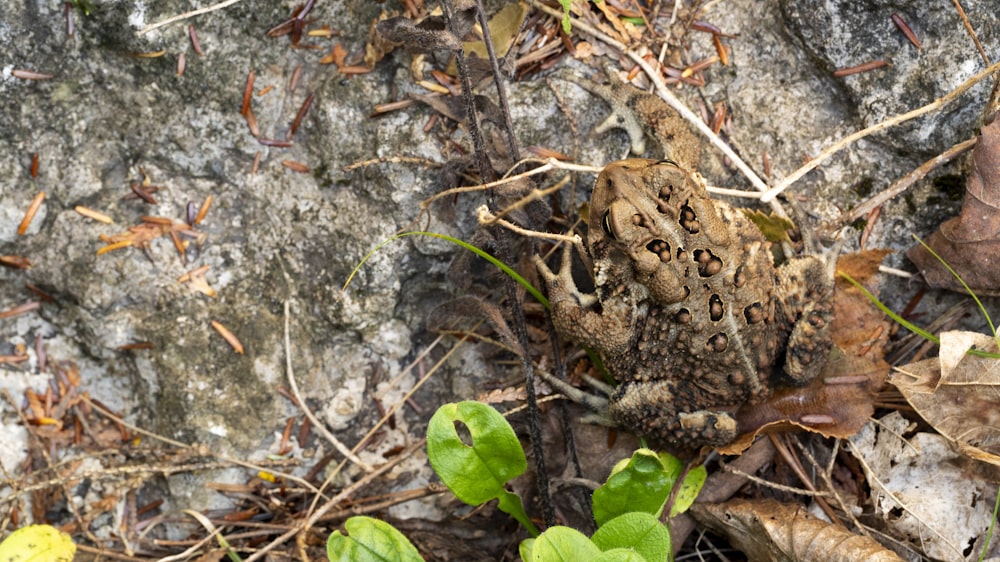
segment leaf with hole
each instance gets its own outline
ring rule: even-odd
[[[499,508],[515,518],[535,537],[539,534],[525,512],[519,497],[503,488],[507,482],[525,472],[527,465],[523,450],[512,428],[496,410],[478,402],[466,401],[444,405],[432,416],[427,431],[428,460],[444,484],[462,501],[471,505],[480,505],[495,498],[499,499]],[[464,442],[455,427],[460,423],[468,433],[470,443]]]

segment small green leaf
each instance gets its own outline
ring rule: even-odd
[[[688,510],[695,501],[703,486],[707,477],[707,470],[704,465],[700,465],[687,473],[676,496],[670,514],[671,518]]]
[[[529,538],[521,541],[519,545],[519,554],[522,561],[527,561],[532,559],[531,556],[532,550],[535,540],[534,538]]]
[[[544,562],[559,562],[583,560],[591,560],[601,555],[601,550],[589,539],[585,535],[574,529],[562,526],[555,526],[538,536],[531,547],[531,561]]]
[[[677,475],[671,476],[656,453],[648,449],[638,449],[623,467],[609,477],[606,483],[596,490],[593,495],[594,517],[599,527],[617,516],[630,512],[645,512],[657,517],[663,508]]]
[[[348,519],[344,525],[350,536],[342,535],[339,530],[331,534],[327,543],[327,555],[331,562],[345,561],[372,562],[424,562],[417,550],[407,538],[390,524],[370,517],[356,516]]]
[[[647,562],[647,559],[635,551],[624,548],[617,548],[611,550],[605,551],[595,558],[590,559],[590,562]]]
[[[514,517],[535,537],[538,531],[525,513],[519,497],[503,488],[508,481],[524,473],[527,467],[525,455],[513,430],[504,418],[492,408],[474,400],[442,405],[429,422],[427,433],[427,447],[429,460],[436,473],[457,498],[470,505],[479,505],[498,497],[500,509]],[[454,422],[464,423],[471,437],[472,445],[466,445],[459,436]]]
[[[571,32],[570,11],[570,7],[572,3],[572,0],[558,0],[563,9],[562,27],[565,34],[569,35]]]
[[[760,230],[766,239],[774,243],[780,243],[789,239],[788,232],[794,229],[794,225],[789,219],[773,214],[766,214],[756,210],[742,209],[744,215],[752,221]]]
[[[602,525],[592,536],[592,541],[603,551],[607,552],[613,549],[632,549],[644,559],[651,562],[664,562],[670,559],[672,553],[670,531],[656,517],[648,513],[632,512],[614,518]]]

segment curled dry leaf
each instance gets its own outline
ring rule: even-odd
[[[960,215],[941,224],[938,230],[926,239],[926,243],[956,271],[975,293],[982,295],[1000,295],[1000,269],[996,265],[1000,259],[1000,119],[983,128],[973,153],[973,166],[966,183],[965,197]],[[917,265],[930,286],[964,292],[963,286],[926,249],[918,244],[907,251],[907,257]]]
[[[1000,360],[966,355],[966,351],[971,348],[996,352],[997,344],[991,337],[980,334],[964,332],[946,332],[941,334],[941,352],[939,358],[929,359],[898,368],[890,379],[920,416],[965,454],[979,460],[1000,466]]]
[[[850,440],[850,450],[861,462],[870,488],[875,514],[888,527],[883,530],[901,544],[909,544],[929,559],[955,562],[980,559],[991,522],[993,506],[997,495],[997,468],[964,458],[942,435],[924,432],[909,435],[916,424],[907,420],[898,412],[893,412],[865,428]],[[1000,546],[995,539],[985,554],[992,560],[1000,553]]]
[[[747,448],[760,433],[787,429],[793,427],[821,434],[826,437],[848,437],[854,434],[868,421],[874,410],[872,402],[876,391],[884,385],[890,368],[884,359],[890,326],[884,314],[860,291],[838,276],[834,293],[835,307],[832,334],[834,349],[821,374],[807,387],[786,389],[777,392],[763,403],[744,406],[736,413],[742,435],[735,441],[717,450],[723,454],[738,454]],[[838,261],[838,271],[847,273],[874,294],[878,293],[875,274],[879,264],[888,252],[880,250],[870,250],[842,256]]]
[[[691,513],[699,523],[726,537],[732,545],[742,551],[750,561],[792,562],[902,562],[902,558],[866,536],[856,535],[841,527],[821,520],[809,514],[804,506],[783,504],[774,500],[732,500],[726,503],[712,504],[695,504],[691,509]]]

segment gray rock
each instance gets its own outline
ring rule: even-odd
[[[0,311],[34,297],[20,288],[27,280],[57,299],[36,314],[0,321],[0,355],[43,332],[51,355],[80,362],[85,388],[142,427],[190,443],[207,443],[217,451],[257,460],[272,449],[286,418],[300,412],[276,392],[284,385],[283,303],[291,301],[292,358],[298,382],[312,406],[349,446],[377,420],[371,394],[394,400],[402,391],[388,384],[430,342],[423,322],[452,292],[444,276],[455,248],[436,240],[412,238],[388,244],[370,259],[343,293],[340,286],[371,248],[418,218],[420,201],[442,190],[439,170],[387,162],[344,172],[345,165],[382,156],[411,155],[445,163],[441,130],[423,132],[431,111],[420,106],[371,119],[372,106],[417,89],[408,73],[409,55],[396,52],[368,75],[346,78],[316,61],[326,52],[290,49],[287,38],[268,39],[263,32],[288,16],[287,6],[249,1],[140,36],[139,27],[188,9],[186,2],[124,0],[101,3],[89,18],[75,11],[76,36],[67,39],[62,3],[10,3],[0,19],[0,255],[24,255],[35,264],[29,272],[0,268]],[[745,158],[758,169],[765,150],[779,178],[843,135],[940,96],[983,66],[948,7],[912,2],[898,8],[925,42],[920,54],[897,32],[878,3],[821,3],[736,0],[716,4],[709,20],[740,37],[732,41],[733,65],[709,69],[704,90],[680,89],[688,103],[726,101],[734,113],[733,141]],[[858,202],[861,189],[881,189],[928,157],[971,135],[986,94],[982,86],[947,111],[857,144],[796,184],[793,191],[808,198],[805,206],[827,219]],[[511,86],[512,113],[523,146],[538,145],[580,155],[578,160],[600,166],[626,154],[624,135],[586,135],[603,118],[604,106],[577,87],[555,80],[576,114],[580,135],[570,134],[549,87],[540,80]],[[168,236],[151,243],[151,262],[135,247],[97,256],[100,235],[118,234],[147,214],[182,220],[189,200],[199,204],[211,194],[216,201],[199,229],[207,236],[183,264]],[[464,351],[429,382],[423,418],[405,411],[369,459],[403,440],[440,402],[469,397],[500,376],[498,365],[476,353]],[[368,26],[380,9],[377,3],[319,1],[313,15],[343,31],[339,41],[352,53],[360,52]],[[282,138],[308,91],[317,98],[289,149],[268,149],[252,138],[239,111],[244,83],[250,69],[257,71],[256,91],[274,85],[269,94],[252,98],[263,137]],[[897,201],[888,205],[871,244],[898,248],[937,219]],[[469,238],[481,196],[471,194],[430,208],[429,229]],[[206,278],[219,294],[211,299],[176,282],[182,274],[201,265],[212,266]],[[891,58],[893,67],[838,80],[829,71],[874,58]],[[141,167],[158,187],[156,206],[124,198],[131,182],[142,182]],[[10,366],[0,366],[0,383],[17,393],[40,380]],[[26,236],[15,232],[25,208],[40,189],[49,195]],[[995,12],[967,7],[995,52]],[[221,321],[241,339],[246,352],[238,356],[208,324]],[[694,33],[690,38],[692,61],[715,53],[709,35]],[[115,225],[98,224],[73,212],[78,204],[113,217]],[[52,72],[49,82],[14,79],[13,68]],[[186,26],[194,22],[207,55],[199,57],[190,48]],[[419,456],[407,467],[415,481],[425,481],[429,469]],[[718,186],[739,187],[743,181],[731,171],[709,179]],[[155,344],[154,350],[121,352],[116,347],[141,339]],[[588,196],[592,177],[577,178],[577,204]],[[285,85],[298,65],[304,69],[300,86],[290,94]],[[295,173],[280,165],[284,159],[305,163],[312,173]],[[41,155],[39,177],[28,175],[32,152]],[[913,192],[918,203],[932,195],[929,184]],[[260,174],[249,173],[256,152],[263,153]],[[135,58],[128,53],[166,51],[161,58]],[[186,71],[177,77],[177,55],[186,55]],[[461,130],[449,139],[470,146]],[[12,453],[1,458],[7,468],[16,463]]]

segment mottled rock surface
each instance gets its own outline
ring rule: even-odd
[[[419,156],[441,163],[454,156],[447,142],[470,146],[466,134],[438,128],[424,132],[431,110],[419,106],[371,119],[372,106],[418,90],[408,71],[410,56],[397,51],[369,74],[347,78],[317,61],[335,41],[357,54],[380,3],[320,0],[312,15],[344,33],[333,41],[306,38],[323,50],[290,49],[287,38],[267,39],[265,30],[288,17],[290,5],[251,0],[140,36],[142,26],[190,9],[188,2],[125,0],[103,3],[89,17],[75,12],[75,37],[67,37],[62,3],[10,3],[0,19],[0,255],[23,255],[34,263],[27,272],[0,268],[0,311],[35,298],[22,285],[29,281],[56,298],[39,312],[0,321],[0,355],[42,333],[52,357],[79,362],[86,389],[138,425],[175,439],[255,459],[272,449],[286,418],[299,412],[276,391],[284,386],[283,302],[291,301],[292,358],[300,386],[316,410],[347,444],[353,445],[378,417],[372,395],[390,404],[415,382],[414,374],[387,386],[430,340],[424,319],[452,293],[444,274],[454,249],[437,241],[409,239],[382,247],[342,294],[341,287],[352,269],[371,248],[418,217],[418,202],[441,190],[439,171],[412,164],[382,163],[344,172],[349,163],[384,156]],[[742,0],[717,4],[707,19],[733,34],[731,66],[708,69],[704,90],[681,89],[685,100],[728,103],[732,112],[734,145],[758,169],[765,150],[779,179],[830,142],[891,115],[929,102],[984,67],[952,10],[914,1],[898,8],[925,42],[920,53],[896,31],[880,3],[815,3]],[[972,136],[989,87],[983,85],[941,114],[856,144],[801,180],[794,189],[818,215],[830,219],[956,141]],[[499,377],[497,367],[476,354],[463,354],[417,394],[426,411],[405,410],[370,458],[416,434],[437,403],[469,397]],[[183,264],[168,236],[154,240],[148,254],[132,247],[97,256],[101,236],[121,233],[148,214],[183,221],[188,201],[199,205],[211,194],[215,202],[199,229],[207,236]],[[540,145],[571,154],[574,142],[544,81],[512,85],[512,113],[523,146]],[[870,244],[898,248],[908,246],[910,232],[926,232],[959,203],[942,199],[928,181],[886,208]],[[253,107],[263,136],[282,139],[308,92],[317,97],[289,149],[263,147],[250,134],[239,107],[249,70],[257,72]],[[435,207],[429,229],[469,237],[478,194]],[[610,132],[603,136],[578,135],[580,161],[600,166],[626,154],[625,136]],[[569,82],[554,81],[577,113],[582,132],[602,120],[603,104]],[[26,384],[43,388],[33,360],[21,369],[0,365],[0,384],[19,396]],[[995,14],[986,1],[965,3],[990,52],[996,52]],[[893,65],[862,76],[834,79],[830,70],[876,58],[891,58]],[[176,281],[184,272],[203,265],[218,297],[209,298]],[[25,236],[15,234],[25,209],[38,190],[49,196]],[[157,187],[155,206],[123,198],[144,175]],[[242,341],[246,353],[236,354],[209,325],[213,319],[227,325]],[[689,61],[715,54],[709,35],[693,33]],[[76,214],[78,204],[109,214],[116,224],[104,225]],[[53,73],[51,81],[30,81],[13,77],[14,68]],[[194,23],[206,56],[194,54],[186,32]],[[744,183],[735,174],[708,178],[715,185],[738,187]],[[429,478],[420,456],[408,470],[416,483]],[[116,347],[135,341],[153,342],[153,350],[121,352]],[[0,457],[8,470],[19,461],[16,443]],[[284,159],[304,163],[312,171],[300,174],[280,165]],[[303,76],[294,92],[286,86],[300,64]],[[29,175],[33,152],[40,154],[38,177]],[[211,497],[178,500],[202,509]],[[260,172],[250,173],[256,152],[262,152]],[[176,75],[179,53],[187,59],[183,76]],[[13,422],[9,406],[1,405],[4,421]],[[164,50],[158,59],[132,56]]]

